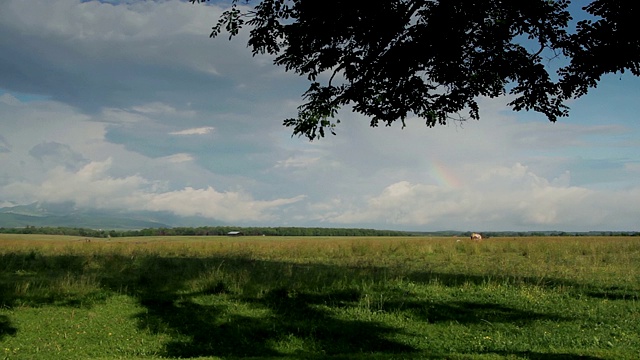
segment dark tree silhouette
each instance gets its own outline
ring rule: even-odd
[[[335,118],[339,109],[346,105],[371,119],[371,126],[388,125],[414,115],[424,119],[428,127],[453,121],[479,118],[478,98],[513,94],[513,99],[508,105],[517,111],[532,110],[543,114],[552,122],[568,114],[567,100],[580,97],[596,86],[603,74],[628,71],[640,76],[640,33],[635,29],[640,7],[637,3],[618,0],[595,0],[582,8],[581,14],[571,14],[568,0],[536,0],[518,1],[496,0],[285,0],[240,1],[234,0],[212,29],[212,38],[227,30],[230,40],[246,25],[250,28],[248,45],[254,54],[275,55],[274,63],[307,78],[310,84],[296,118],[286,119],[284,125],[293,128],[293,134],[314,139],[324,136],[327,130],[333,133],[339,120]],[[574,23],[573,16],[586,19]],[[209,0],[190,0],[199,3]]]

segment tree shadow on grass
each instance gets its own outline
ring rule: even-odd
[[[330,314],[330,310],[341,307],[355,307],[362,297],[361,292],[353,290],[337,291],[321,294],[292,292],[287,289],[282,288],[272,290],[256,302],[269,308],[281,324],[281,331],[282,335],[291,334],[301,338],[311,338],[322,352],[328,355],[341,354],[374,352],[379,353],[410,353],[416,350],[412,347],[395,341],[389,340],[389,336],[403,331],[375,321],[350,320],[343,318],[336,318]]]
[[[417,351],[413,347],[388,339],[403,330],[378,322],[355,320],[335,317],[333,309],[355,306],[361,297],[360,292],[353,290],[329,290],[318,294],[293,285],[271,288],[255,295],[232,294],[228,286],[218,282],[205,292],[209,295],[217,293],[226,296],[226,302],[202,305],[202,293],[183,293],[160,291],[150,284],[137,296],[146,310],[137,316],[140,327],[156,332],[175,334],[174,339],[167,343],[165,356],[182,358],[214,356],[223,357],[264,357],[295,356],[312,357],[320,355],[358,355],[364,353],[408,354]],[[248,274],[247,282],[262,281],[266,272],[272,274],[283,274],[290,270],[291,264],[275,262],[254,262],[249,266],[260,270]],[[258,312],[253,316],[241,315],[229,307],[235,303]],[[327,269],[322,265],[322,270],[306,267],[306,271],[324,273]],[[285,351],[281,347],[289,348]]]
[[[346,278],[352,283],[384,283],[386,278],[401,275],[410,281],[428,284],[436,281],[443,285],[453,287],[467,283],[482,284],[488,281],[486,276],[425,272],[403,274],[381,267],[355,267],[256,260],[241,256],[226,256],[202,258],[188,257],[99,255],[79,256],[46,256],[29,254],[21,255],[12,254],[8,259],[0,258],[1,263],[11,264],[0,279],[0,289],[18,289],[22,283],[38,283],[40,287],[86,276],[96,281],[99,290],[73,294],[62,291],[48,291],[44,297],[37,292],[13,292],[2,295],[0,299],[5,306],[20,303],[31,305],[88,306],[118,293],[134,297],[144,309],[135,317],[140,328],[172,337],[165,345],[165,356],[183,358],[211,356],[230,357],[269,357],[285,356],[320,357],[324,354],[336,357],[357,357],[367,353],[393,357],[395,353],[410,357],[419,353],[415,348],[392,338],[405,334],[403,329],[379,322],[344,318],[337,309],[361,309],[365,293],[336,283]],[[527,311],[489,302],[457,301],[448,303],[416,300],[408,293],[405,300],[395,293],[391,299],[380,305],[380,310],[391,312],[407,311],[413,317],[429,323],[455,321],[464,324],[485,322],[522,324],[541,319],[563,320],[558,316]],[[524,283],[550,287],[580,285],[564,280],[517,278]],[[213,271],[223,277],[204,290],[194,291],[189,283],[211,275]],[[14,334],[18,331],[8,320],[0,318],[0,337]],[[513,281],[513,277],[491,277],[490,281],[502,282]],[[235,304],[255,311],[247,314],[232,308]],[[219,297],[220,301],[201,301],[202,297]],[[521,353],[523,357],[535,358],[533,353]]]
[[[266,290],[253,294],[249,292],[233,293],[231,284],[220,282],[211,285],[207,293],[224,295],[229,301],[224,304],[235,302],[252,309],[266,310],[267,316],[243,316],[228,310],[228,305],[203,305],[195,300],[202,293],[180,293],[175,284],[167,287],[167,283],[145,280],[140,284],[144,292],[135,294],[147,311],[138,317],[141,327],[180,335],[166,345],[166,355],[173,357],[215,356],[228,357],[267,356],[285,356],[277,344],[292,339],[304,343],[297,349],[289,349],[285,353],[308,357],[320,354],[335,356],[360,356],[364,353],[413,355],[419,350],[402,342],[391,340],[395,335],[405,334],[404,330],[378,322],[344,318],[337,315],[337,309],[363,310],[363,301],[367,295],[360,290],[349,289],[337,290],[333,283],[344,277],[358,279],[353,283],[382,282],[386,271],[381,268],[354,268],[316,264],[296,264],[274,261],[259,261],[242,258],[214,259],[226,265],[231,272],[243,273],[245,284],[263,285]],[[557,315],[528,311],[494,303],[469,301],[437,302],[425,300],[415,300],[415,296],[405,292],[406,300],[395,294],[378,306],[384,312],[405,312],[413,318],[430,323],[454,321],[461,324],[482,323],[511,323],[522,325],[539,320],[561,321],[566,319]],[[457,280],[461,284],[472,281],[486,281],[472,276],[466,280],[461,275]],[[449,274],[430,274],[436,278],[445,277]],[[169,265],[168,271],[176,271],[180,268]],[[317,284],[326,284],[325,290]]]
[[[415,282],[424,283],[435,283],[449,287],[458,287],[466,284],[481,285],[489,283],[502,284],[520,284],[533,285],[548,288],[554,288],[562,286],[578,286],[576,282],[564,279],[545,278],[521,276],[513,276],[509,274],[495,275],[455,273],[448,273],[428,271],[413,272],[408,275],[408,279]]]
[[[603,360],[603,358],[585,355],[581,355],[564,353],[545,353],[528,351],[510,352],[505,352],[502,351],[498,352],[490,352],[486,354],[496,354],[502,356],[516,356],[520,358],[531,360]]]
[[[427,302],[421,301],[390,301],[385,304],[384,308],[388,311],[398,311],[402,310],[410,313],[416,318],[429,323],[447,322],[452,321],[461,324],[468,324],[485,323],[489,324],[500,323],[509,323],[519,326],[523,326],[529,323],[540,320],[563,321],[568,321],[568,318],[556,315],[524,310],[498,304],[476,301]]]
[[[616,286],[612,286],[604,289],[590,289],[584,292],[584,295],[594,298],[598,299],[615,300],[631,300],[636,301],[640,300],[640,290],[635,290]]]
[[[0,340],[2,340],[6,335],[12,336],[16,335],[18,329],[13,326],[12,325],[10,320],[7,316],[3,315],[0,315]]]
[[[599,286],[584,284],[571,280],[555,278],[547,278],[520,276],[513,276],[508,274],[500,275],[482,275],[455,273],[448,273],[425,271],[423,272],[414,272],[406,276],[408,280],[419,283],[435,283],[449,287],[458,287],[466,284],[481,285],[490,283],[503,285],[504,284],[518,285],[521,284],[530,285],[548,289],[562,288],[566,290],[571,294],[590,297],[598,299],[617,300],[638,300],[640,297],[640,288],[627,288],[614,285],[610,286]]]
[[[141,305],[145,307],[146,311],[137,315],[137,319],[141,327],[155,333],[165,333],[172,334],[173,338],[165,346],[165,356],[183,358],[210,356],[232,356],[237,357],[260,356],[273,356],[280,355],[266,344],[271,335],[268,321],[244,316],[227,314],[225,306],[213,305],[204,305],[193,302],[190,298],[178,297],[173,294],[159,294],[147,293],[140,300]],[[226,314],[225,319],[221,318],[222,314]]]
[[[309,356],[319,352],[327,355],[338,354],[354,354],[363,352],[410,353],[417,350],[409,346],[386,339],[384,335],[390,335],[399,330],[376,322],[336,319],[327,311],[319,309],[315,306],[325,304],[329,301],[352,301],[354,294],[336,293],[318,295],[301,293],[292,293],[285,289],[276,289],[267,293],[261,299],[245,299],[250,306],[269,310],[269,315],[262,317],[250,317],[227,313],[225,308],[218,305],[202,305],[185,298],[172,300],[147,299],[140,302],[149,310],[138,316],[141,326],[152,330],[177,332],[180,339],[171,340],[166,346],[166,356],[183,358],[211,356],[228,357],[255,357],[284,356],[274,347],[277,343],[294,337],[302,341],[308,341],[313,344],[305,344],[315,350],[293,349],[297,356]]]

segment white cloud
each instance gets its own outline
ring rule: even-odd
[[[61,165],[72,168],[86,164],[88,159],[87,154],[104,143],[105,124],[88,121],[89,117],[64,104],[51,101],[38,101],[24,102],[14,101],[9,103],[0,103],[0,133],[5,135],[0,142],[0,146],[10,150],[2,160],[0,168],[0,185],[16,181],[39,181],[45,178],[45,172],[57,166]]]
[[[168,134],[175,135],[205,135],[210,133],[214,131],[214,127],[201,127],[197,128],[194,128],[177,131],[171,132]]]
[[[144,104],[132,106],[131,110],[139,113],[153,115],[167,115],[185,117],[193,117],[197,112],[190,110],[179,110],[174,107],[164,103],[158,102],[153,102]]]
[[[25,181],[18,183],[9,184],[2,189],[2,193],[15,195],[23,193],[22,197],[31,196],[35,199],[46,202],[63,202],[70,201],[74,202],[79,206],[117,208],[123,208],[130,204],[126,200],[134,192],[141,187],[150,185],[149,181],[137,175],[132,175],[120,178],[115,178],[107,175],[105,171],[110,168],[112,159],[102,162],[91,162],[76,172],[71,171],[62,167],[57,167],[47,172],[45,180],[39,183]]]
[[[146,40],[158,38],[157,29],[164,28],[165,33],[202,35],[202,28],[210,24],[212,15],[221,12],[220,8],[214,5],[203,7],[194,6],[180,1],[162,1],[158,2],[136,1],[129,4],[120,4],[116,6],[96,1],[60,0],[53,1],[43,0],[32,0],[27,4],[19,0],[5,0],[0,18],[6,26],[28,29],[32,32],[78,40],[122,41],[127,39]]]
[[[280,160],[276,162],[275,168],[305,168],[311,166],[313,166],[321,159],[318,157],[311,158],[307,157],[291,157],[284,160]]]
[[[100,119],[105,122],[109,123],[120,124],[126,124],[143,123],[151,121],[149,117],[143,114],[132,112],[128,110],[115,108],[102,108]]]
[[[180,154],[176,154],[161,158],[167,161],[172,163],[176,163],[189,162],[194,160],[192,155],[184,153],[178,153]]]
[[[68,168],[75,168],[86,163],[87,160],[79,153],[75,151],[68,145],[51,141],[49,142],[43,142],[34,146],[34,147],[29,150],[29,155],[43,163],[47,162],[54,165],[62,165]]]
[[[568,174],[563,174],[557,179],[549,181],[536,175],[519,163],[509,168],[499,167],[488,170],[463,189],[452,189],[441,186],[412,183],[405,181],[390,184],[380,194],[370,197],[363,203],[353,203],[337,214],[333,209],[326,209],[328,213],[323,220],[332,223],[378,223],[393,227],[398,225],[442,229],[521,230],[567,228],[587,230],[608,228],[613,220],[621,226],[631,223],[631,219],[640,216],[640,210],[630,205],[613,205],[625,195],[618,191],[596,191],[585,188],[566,185]],[[640,187],[626,195],[625,204],[632,204],[640,201]],[[631,225],[626,225],[626,229],[631,229]],[[344,207],[344,202],[337,201]],[[511,224],[507,229],[504,224]]]
[[[135,113],[129,111],[108,109],[93,117],[81,113],[75,108],[53,101],[37,101],[26,103],[13,101],[8,104],[0,101],[0,133],[9,135],[0,137],[0,202],[23,204],[35,201],[77,201],[78,205],[123,208],[130,206],[129,200],[135,200],[134,194],[159,192],[166,193],[187,187],[206,188],[215,184],[215,188],[230,188],[246,181],[239,176],[222,177],[195,164],[193,153],[175,152],[170,155],[152,158],[130,150],[124,145],[111,143],[105,136],[111,123],[104,123],[105,113],[120,117]],[[144,123],[140,128],[126,127],[124,131],[135,134],[143,139],[148,139],[153,147],[159,133],[166,135],[166,131],[158,131],[158,124],[153,118],[137,114]]]
[[[231,222],[264,221],[272,221],[279,220],[279,217],[270,212],[280,207],[298,202],[304,199],[304,195],[291,198],[271,200],[254,200],[249,194],[242,192],[219,192],[211,187],[204,189],[196,189],[188,187],[181,190],[158,194],[144,194],[142,203],[146,203],[145,210],[160,210],[171,211],[179,215],[189,216],[194,215],[208,217]]]
[[[62,167],[58,167],[48,172],[46,180],[40,183],[12,183],[0,189],[1,193],[31,194],[40,201],[51,202],[74,202],[77,206],[84,207],[136,210],[167,211],[184,216],[202,216],[224,221],[237,222],[278,220],[277,209],[303,200],[305,196],[299,196],[269,200],[257,200],[244,191],[217,191],[211,186],[199,189],[189,187],[171,191],[163,191],[163,184],[146,179],[139,175],[132,175],[124,177],[114,177],[107,174],[112,165],[112,158],[102,162],[91,162],[75,173]]]
[[[19,99],[18,99],[14,96],[8,93],[3,93],[5,94],[0,95],[0,102],[1,102],[8,105],[20,105],[21,103]]]

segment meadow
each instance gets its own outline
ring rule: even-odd
[[[477,242],[455,238],[407,237],[377,238],[354,237],[147,237],[104,239],[63,236],[0,234],[0,359],[326,359],[640,359],[640,237],[549,237],[493,238]]]

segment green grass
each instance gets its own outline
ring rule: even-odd
[[[635,237],[597,238],[497,238],[475,243],[448,238],[294,238],[163,237],[101,240],[67,237],[0,235],[0,359],[86,359],[233,358],[384,359],[640,359],[640,239]]]

